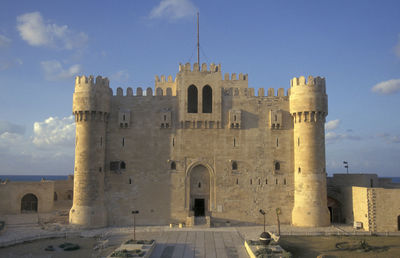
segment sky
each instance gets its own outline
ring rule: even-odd
[[[400,120],[396,114],[400,101],[400,1],[229,1],[189,0],[45,1],[1,0],[0,8],[0,175],[65,175],[73,173],[75,127],[72,115],[72,99],[75,75],[101,75],[110,78],[110,85],[114,90],[118,87],[154,87],[154,75],[176,75],[179,63],[196,62],[196,12],[200,11],[200,30],[201,62],[221,64],[223,73],[248,73],[249,88],[289,88],[291,78],[303,75],[321,76],[326,78],[329,109],[326,126],[326,161],[328,174],[345,173],[343,161],[349,162],[349,173],[375,173],[384,177],[400,176]]]

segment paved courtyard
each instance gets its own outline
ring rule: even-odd
[[[186,231],[165,231],[154,237],[157,242],[157,245],[152,254],[151,258],[167,258],[172,257],[176,258],[191,257],[222,257],[220,258],[248,257],[248,256],[243,244],[244,241],[236,230],[213,231],[209,230],[205,231],[195,231],[190,230]]]

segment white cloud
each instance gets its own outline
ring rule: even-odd
[[[340,123],[340,120],[338,119],[334,120],[332,120],[327,122],[325,125],[325,130],[329,131],[337,129]]]
[[[33,127],[34,133],[33,142],[36,146],[45,147],[45,146],[49,147],[62,145],[65,146],[73,146],[75,137],[75,125],[74,118],[71,114],[71,116],[60,119],[57,117],[48,117],[45,121],[41,122],[35,122]]]
[[[65,69],[59,61],[55,60],[51,60],[47,61],[42,61],[41,64],[46,80],[53,81],[68,79],[73,77],[80,73],[82,69],[81,65],[77,64],[73,65],[66,69]]]
[[[21,125],[14,124],[7,121],[0,121],[0,135],[4,134],[5,133],[19,134],[23,135],[25,132],[25,127]]]
[[[325,124],[325,131],[326,129],[325,138],[327,144],[328,144],[337,142],[341,140],[360,140],[361,138],[360,136],[356,135],[353,134],[353,130],[349,129],[346,130],[346,132],[340,132],[334,131],[339,128],[340,123],[340,119],[337,119],[329,121]]]
[[[33,12],[21,15],[17,17],[17,28],[19,32],[21,37],[31,45],[34,46],[44,46],[61,48],[66,49],[70,49],[79,48],[85,45],[88,39],[88,37],[85,33],[81,32],[76,32],[70,29],[69,29],[67,25],[62,25],[62,26],[49,22],[45,22],[42,16],[39,12]]]
[[[10,42],[11,44],[11,39],[10,39],[5,36],[0,34],[0,47],[5,47],[9,46]]]
[[[381,82],[372,87],[372,91],[376,93],[387,95],[394,94],[400,91],[400,79],[392,79],[390,80]]]
[[[21,175],[32,174],[69,174],[73,173],[74,159],[74,149],[75,127],[73,116],[60,118],[56,117],[50,117],[42,121],[35,122],[33,126],[33,135],[27,135],[23,134],[22,126],[15,125],[9,122],[4,122],[0,123],[0,161],[2,173],[23,174]]]
[[[198,8],[194,5],[191,0],[161,0],[160,4],[152,9],[150,13],[150,18],[161,18],[165,17],[165,18],[174,20],[189,17],[194,17],[195,14]]]

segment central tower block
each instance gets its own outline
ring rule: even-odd
[[[76,141],[75,156],[73,205],[70,211],[69,219],[71,224],[77,225],[86,228],[104,227],[107,223],[107,219],[104,201],[104,184],[106,133],[106,129],[110,108],[110,100],[112,93],[110,88],[108,79],[97,76],[95,83],[92,75],[89,77],[81,76],[76,77],[75,90],[73,97],[73,113],[75,117],[76,125]]]
[[[289,96],[290,108],[290,112],[293,118],[294,126],[293,136],[294,142],[294,181],[295,185],[294,198],[294,206],[292,212],[292,226],[313,227],[326,226],[330,224],[329,217],[329,211],[327,207],[327,197],[325,153],[325,134],[324,130],[325,118],[328,114],[326,88],[324,78],[309,76],[307,81],[304,76],[291,79],[290,98]]]

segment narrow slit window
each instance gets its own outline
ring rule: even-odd
[[[298,146],[300,146],[300,137],[298,137]]]
[[[302,168],[298,167],[298,173],[301,173],[301,169]]]
[[[252,185],[252,179],[250,179],[250,185]]]
[[[239,182],[238,177],[236,180],[236,183],[238,186]]]
[[[279,138],[276,138],[276,145],[278,148],[279,144]]]
[[[278,179],[275,180],[277,186],[278,183]]]
[[[125,140],[123,136],[122,141],[122,146],[126,145],[125,144]]]
[[[174,148],[175,145],[175,141],[173,137],[172,139],[172,145]]]
[[[164,115],[164,121],[166,121],[166,115]]]
[[[286,185],[286,178],[284,178],[284,185]]]
[[[261,185],[261,181],[262,180],[258,179],[258,184]]]
[[[198,183],[198,188],[201,188],[201,182]]]
[[[234,137],[233,146],[236,147],[236,139]]]
[[[268,179],[266,179],[265,182],[265,184],[268,184]]]
[[[171,170],[176,170],[176,164],[173,160],[173,162],[171,162]]]
[[[125,113],[123,116],[123,121],[127,120],[126,119]]]
[[[129,184],[132,184],[132,181],[130,177],[129,180]]]

